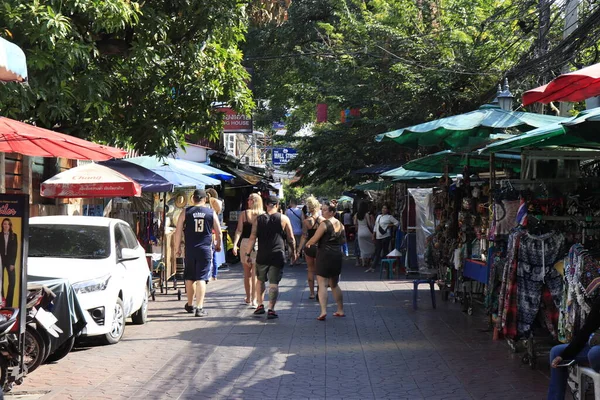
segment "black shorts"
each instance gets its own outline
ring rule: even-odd
[[[185,261],[184,276],[184,280],[195,281],[203,280],[207,282],[209,281],[212,267],[212,251],[209,247],[208,249],[196,249],[186,254]]]

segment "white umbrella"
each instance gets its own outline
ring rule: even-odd
[[[27,79],[27,68],[25,55],[22,49],[16,45],[0,37],[0,81],[7,82],[25,82]]]

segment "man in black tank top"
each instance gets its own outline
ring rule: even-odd
[[[252,232],[249,240],[250,244],[249,248],[253,248],[256,240],[258,239],[258,250],[256,258],[256,271],[258,282],[256,289],[256,295],[258,302],[258,306],[254,313],[256,315],[265,314],[264,304],[265,282],[269,280],[269,307],[267,315],[267,319],[273,319],[278,317],[275,311],[275,306],[279,292],[278,285],[282,277],[285,260],[284,250],[286,239],[286,235],[290,244],[290,252],[293,264],[296,258],[295,241],[290,221],[288,217],[278,212],[279,199],[275,196],[270,196],[266,201],[267,213],[257,217],[252,227]],[[244,256],[250,257],[250,253]]]

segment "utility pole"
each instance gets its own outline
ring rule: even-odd
[[[567,38],[578,26],[578,9],[580,0],[566,0],[565,9],[565,21],[563,33],[563,39]],[[566,117],[569,116],[569,113],[572,108],[572,103],[566,102],[561,102],[559,108],[560,112],[560,116]],[[566,73],[570,72],[569,65],[568,63],[561,68],[561,73]]]
[[[547,53],[549,46],[549,42],[547,37],[550,25],[550,0],[539,0],[538,5],[538,12],[539,24],[537,45],[536,52],[536,59],[542,57]],[[548,74],[546,73],[540,75],[542,85],[548,83]],[[547,65],[547,61],[541,63],[540,68],[543,72]],[[544,114],[544,104],[539,104],[540,108],[538,112]]]

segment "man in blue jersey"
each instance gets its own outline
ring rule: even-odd
[[[194,205],[186,208],[185,212],[179,215],[175,236],[175,244],[178,258],[181,254],[181,241],[183,233],[185,241],[185,262],[184,277],[186,289],[187,301],[184,307],[188,313],[195,312],[195,317],[202,317],[208,315],[204,307],[204,299],[206,291],[206,285],[210,278],[212,262],[212,234],[215,233],[216,240],[215,251],[219,252],[221,248],[221,230],[217,214],[214,210],[206,206],[207,193],[201,189],[196,189],[193,194]],[[192,303],[195,296],[196,304]]]

